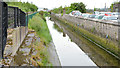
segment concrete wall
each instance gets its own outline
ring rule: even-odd
[[[13,34],[13,41],[12,52],[12,56],[14,56],[16,52],[24,40],[28,32],[28,27],[17,27],[19,28],[15,28]]]
[[[119,24],[116,22],[109,21],[95,20],[91,19],[81,18],[77,17],[77,18],[73,16],[65,15],[63,15],[62,18],[68,21],[70,22],[68,23],[71,23],[81,28],[83,28],[89,31],[90,32],[102,37],[106,38],[106,35],[109,35],[109,39],[112,40],[116,41],[117,39],[118,41],[118,29],[120,28],[120,24]]]

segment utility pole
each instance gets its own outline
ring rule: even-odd
[[[105,9],[104,7],[105,10],[104,11],[106,12],[106,2],[105,5]]]

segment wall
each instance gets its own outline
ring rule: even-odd
[[[107,21],[98,20],[97,22],[97,20],[82,18],[80,18],[76,17],[78,18],[71,16],[67,15],[63,15],[63,17],[61,18],[68,20],[66,21],[71,21],[69,22],[77,26],[85,29],[92,33],[93,33],[101,37],[106,38],[106,35],[109,35],[109,39],[114,41],[118,40],[118,28],[120,28],[120,26],[117,22]]]
[[[28,27],[18,27],[14,29],[13,34],[13,42],[12,51],[12,55],[13,57],[20,46],[23,42],[28,32]]]

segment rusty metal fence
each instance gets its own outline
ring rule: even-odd
[[[28,31],[27,27],[28,23],[29,22],[25,19],[28,19],[25,12],[24,12],[20,9],[17,7],[13,7],[9,6],[4,2],[0,2],[0,59],[4,58],[3,57],[4,51],[6,45],[7,39],[7,31],[8,27],[10,30],[11,28],[17,30],[15,32],[16,34],[12,33],[16,36],[13,36],[17,38],[13,38],[17,40],[14,41],[14,45],[20,45],[24,39]],[[18,32],[20,34],[17,34]],[[18,40],[19,39],[19,41],[15,41]]]

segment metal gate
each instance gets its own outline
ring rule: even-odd
[[[4,50],[6,44],[7,36],[7,32],[8,24],[7,26],[8,22],[8,17],[7,19],[8,15],[7,17],[8,13],[8,8],[6,3],[2,2],[0,2],[0,58],[3,58]]]

